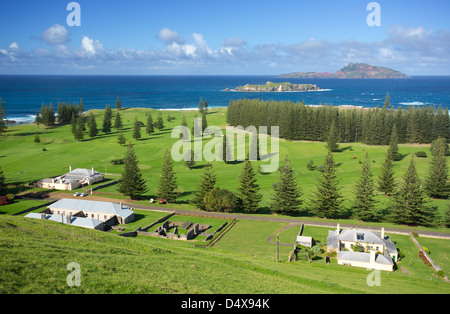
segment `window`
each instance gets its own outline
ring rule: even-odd
[[[362,233],[357,233],[356,237],[357,235],[357,241],[363,241],[364,239],[364,234]]]

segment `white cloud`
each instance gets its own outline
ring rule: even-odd
[[[83,35],[78,48],[69,47],[64,44],[69,39],[64,27],[53,27],[52,32],[44,32],[47,43],[52,44],[50,49],[37,48],[29,52],[21,50],[16,41],[0,50],[0,68],[14,70],[20,64],[36,71],[36,66],[53,68],[57,70],[62,68],[110,73],[114,71],[118,73],[151,73],[145,69],[155,69],[161,73],[262,74],[271,74],[302,71],[335,71],[351,62],[363,62],[375,65],[391,67],[411,75],[424,74],[450,74],[450,32],[446,30],[437,31],[427,30],[422,27],[408,28],[401,26],[390,26],[385,40],[370,42],[351,40],[332,42],[323,39],[309,38],[290,45],[268,43],[250,46],[240,37],[226,38],[219,47],[211,47],[202,33],[192,33],[189,42],[180,37],[177,32],[168,28],[161,29],[157,34],[157,38],[166,44],[163,48],[146,50],[124,49],[109,49],[104,47],[100,41]],[[63,31],[55,32],[58,28]]]
[[[55,24],[49,28],[44,31],[41,35],[41,39],[45,41],[48,45],[57,45],[66,44],[70,39],[70,35],[65,27],[58,24]]]
[[[94,40],[86,36],[83,36],[82,39],[82,47],[83,51],[89,55],[94,55],[99,51],[103,49],[103,45],[97,40],[94,41]]]
[[[184,39],[179,36],[177,32],[172,30],[168,28],[164,28],[160,30],[159,29],[157,36],[157,38],[163,41],[164,43],[169,44],[175,43],[180,44],[184,44]]]
[[[17,43],[16,42],[12,42],[14,43],[11,43],[9,47],[10,49],[14,49],[19,50],[20,49]]]

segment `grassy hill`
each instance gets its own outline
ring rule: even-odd
[[[255,232],[247,244],[236,250],[236,229],[234,234],[226,235],[217,246],[210,249],[195,249],[188,243],[146,237],[124,238],[111,234],[65,225],[59,223],[6,215],[0,216],[0,293],[163,293],[174,294],[197,293],[229,294],[328,293],[450,293],[450,285],[430,275],[425,265],[415,265],[427,274],[412,275],[399,272],[391,273],[381,272],[381,287],[367,285],[368,270],[345,267],[334,264],[300,262],[288,263],[283,256],[281,263],[277,263],[263,251],[251,252],[243,252],[243,248],[247,247],[261,240],[259,236],[280,228],[279,224],[272,225],[268,222],[262,222],[251,225],[244,224],[240,227]],[[69,287],[65,281],[70,272],[65,268],[72,262],[79,263],[81,274],[81,286]],[[410,260],[408,264],[415,264],[416,260]]]

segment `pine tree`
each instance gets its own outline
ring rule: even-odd
[[[118,143],[122,146],[126,143],[126,139],[121,131],[118,136]]]
[[[208,126],[206,112],[204,109],[202,112],[202,132],[204,133],[206,129]]]
[[[258,193],[260,187],[257,183],[256,176],[252,166],[251,162],[247,160],[244,164],[243,169],[239,177],[239,192],[242,203],[242,208],[244,212],[249,213],[254,213],[258,210],[259,204],[262,198],[262,195]]]
[[[205,99],[204,105],[204,109],[207,113],[208,109],[208,103],[207,99]]]
[[[230,141],[227,135],[225,134],[223,137],[222,141],[221,156],[223,161],[227,164],[228,162],[233,160],[234,158],[231,148],[230,143]]]
[[[4,196],[6,195],[8,191],[7,186],[5,182],[6,180],[2,170],[1,171],[1,166],[0,169],[0,196]]]
[[[71,122],[71,128],[72,134],[76,135],[75,134],[77,125],[77,120],[74,113],[72,113]]]
[[[106,134],[110,133],[111,132],[112,120],[112,113],[111,109],[109,105],[107,105],[105,109],[104,117],[102,127],[102,132]]]
[[[381,172],[378,178],[378,190],[382,192],[386,195],[391,195],[394,193],[396,186],[393,169],[393,161],[389,152],[389,150],[386,154],[385,159],[383,163]]]
[[[118,110],[115,115],[114,129],[115,128],[117,130],[122,130],[123,126],[123,124],[120,113]]]
[[[81,116],[84,112],[84,106],[82,98],[80,98],[79,111],[79,112]]]
[[[91,111],[88,117],[87,125],[89,129],[89,135],[92,139],[99,134],[98,133],[98,132],[96,120],[94,115],[92,111]]]
[[[449,228],[450,226],[450,203],[444,211],[444,214],[442,220],[442,221],[447,228]]]
[[[133,137],[135,140],[139,140],[141,137],[141,128],[140,121],[139,121],[136,116],[134,124]]]
[[[74,131],[74,137],[76,141],[80,141],[84,139],[84,119],[82,116],[77,119],[76,120],[76,125]]]
[[[178,190],[178,186],[176,180],[176,176],[173,167],[173,161],[170,154],[169,150],[167,148],[164,158],[161,173],[160,182],[158,188],[158,193],[159,197],[168,201],[169,202],[175,202],[179,194],[177,190]]]
[[[426,202],[424,196],[424,192],[421,185],[421,182],[416,171],[414,157],[412,157],[407,171],[397,193],[394,195],[392,205],[390,206],[391,210],[390,218],[394,223],[410,225],[422,225],[426,226],[431,225],[436,213],[436,209],[426,206]]]
[[[149,112],[147,118],[146,132],[149,136],[150,135],[153,133],[154,133],[153,119],[152,118],[151,112]]]
[[[325,160],[323,171],[317,182],[316,189],[310,202],[312,212],[320,217],[331,218],[337,218],[340,214],[342,210],[341,206],[343,201],[342,197],[339,191],[339,181],[336,175],[336,170],[337,166],[334,161],[331,151],[328,151],[328,154]]]
[[[195,161],[195,155],[193,151],[189,149],[185,154],[183,160],[184,158],[184,163],[187,168],[190,169],[195,166],[196,162]]]
[[[202,98],[200,98],[199,105],[199,112],[202,113],[203,113],[204,109],[204,104]]]
[[[126,155],[124,159],[124,168],[121,179],[118,184],[118,191],[123,194],[130,197],[131,199],[135,199],[135,197],[140,196],[147,192],[146,182],[142,177],[141,171],[139,167],[137,158],[132,144],[130,143],[128,147]]]
[[[375,211],[375,193],[374,182],[372,176],[371,167],[368,153],[366,150],[364,161],[361,168],[361,173],[360,178],[355,187],[354,193],[355,195],[355,199],[353,203],[353,212],[356,217],[364,221],[374,221],[379,218]]]
[[[398,152],[398,137],[396,129],[396,126],[395,123],[392,129],[389,145],[388,153],[390,157],[393,161],[398,160],[399,160],[401,156]]]
[[[331,124],[331,125],[327,140],[327,146],[326,144],[327,149],[331,151],[331,152],[335,152],[337,151],[339,146],[337,143],[337,131],[335,126],[335,122],[333,121]]]
[[[432,197],[435,198],[447,199],[450,194],[450,185],[448,179],[448,171],[447,160],[445,156],[447,145],[445,138],[440,138],[434,142],[433,141],[432,158],[430,164],[430,169],[426,178],[425,181],[424,187],[427,194]]]
[[[120,100],[119,97],[120,96],[117,96],[116,103],[116,107],[117,111],[121,110],[122,109],[122,105]]]
[[[160,131],[164,129],[164,123],[161,112],[158,112],[158,115],[156,125],[156,129],[157,127]]]
[[[201,210],[205,210],[205,205],[204,201],[205,195],[213,189],[214,189],[216,182],[216,176],[213,170],[213,166],[208,162],[205,167],[205,171],[202,175],[200,182],[195,193],[194,198],[189,202],[197,208]]]
[[[278,182],[274,183],[273,186],[274,193],[271,200],[270,206],[273,212],[282,214],[287,215],[291,215],[299,211],[299,207],[303,202],[300,198],[302,195],[302,191],[298,186],[296,180],[295,170],[293,169],[287,156],[285,160],[284,165],[279,168],[280,177]]]

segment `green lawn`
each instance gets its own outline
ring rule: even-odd
[[[7,215],[0,216],[0,293],[187,293],[191,294],[204,293],[249,294],[256,293],[268,294],[275,293],[301,294],[308,293],[441,293],[450,294],[450,286],[441,279],[431,276],[426,266],[419,264],[407,267],[411,274],[381,272],[381,287],[367,285],[367,278],[371,271],[334,264],[301,261],[292,263],[286,262],[286,252],[280,249],[281,263],[275,263],[275,246],[266,242],[265,238],[283,227],[278,223],[240,221],[215,247],[208,249],[196,249],[181,242],[158,239],[149,237],[125,238],[112,234],[65,225],[55,222],[29,219]],[[81,275],[81,287],[69,287],[66,282],[69,272],[66,268],[68,263],[79,263]]]
[[[107,135],[102,134],[93,140],[86,137],[82,142],[75,142],[69,126],[59,127],[47,127],[32,125],[18,125],[10,128],[0,139],[0,148],[1,152],[0,164],[8,183],[24,183],[62,174],[67,172],[71,164],[73,168],[94,168],[99,171],[108,173],[108,178],[112,180],[118,179],[122,171],[123,165],[113,166],[110,160],[124,158],[126,148],[117,144],[117,131]],[[147,112],[151,112],[155,121],[158,111],[155,110],[134,108],[121,111],[125,137],[134,144],[143,174],[149,189],[147,199],[156,195],[163,155],[165,150],[170,149],[177,140],[170,137],[172,128],[181,124],[182,115],[186,116],[190,128],[195,115],[199,116],[198,111],[163,112],[166,128],[149,136],[142,127],[143,138],[137,142],[132,137],[132,126],[135,116],[145,123]],[[379,173],[387,147],[379,146],[369,146],[357,143],[341,144],[344,152],[334,154],[336,163],[341,164],[338,168],[338,175],[341,180],[342,192],[345,199],[344,206],[352,205],[354,182],[359,175],[360,167],[359,161],[363,158],[365,151],[369,151],[375,178]],[[299,142],[280,140],[280,163],[288,155],[297,174],[299,184],[303,191],[303,197],[306,201],[314,190],[319,171],[309,171],[306,166],[311,159],[316,167],[323,162],[326,154],[325,144],[317,142]],[[170,204],[179,208],[193,208],[186,202],[192,198],[206,162],[200,162],[191,170],[187,169],[182,161],[174,163],[181,194],[177,204]],[[242,170],[242,163],[226,164],[222,162],[212,162],[217,176],[217,185],[236,192],[238,187],[237,177]],[[410,158],[416,151],[423,150],[430,156],[429,145],[400,145],[400,152],[407,157],[395,164],[396,177],[401,178],[408,167]],[[261,205],[267,208],[272,192],[272,184],[278,180],[278,173],[257,174],[263,197]],[[207,125],[225,127],[226,107],[209,110]],[[416,164],[419,175],[423,178],[428,171],[429,158],[416,158]],[[440,215],[449,203],[445,200],[430,200],[430,205],[438,206]],[[380,194],[377,198],[379,208],[387,206],[389,198]],[[97,124],[101,126],[103,110],[94,110],[97,116]],[[99,191],[103,193],[117,193],[115,185]],[[33,141],[35,132],[40,132],[41,143],[36,145]],[[261,165],[268,165],[270,160],[254,162],[256,170]],[[168,113],[176,119],[167,123],[166,118]],[[302,208],[306,210],[306,202]]]

